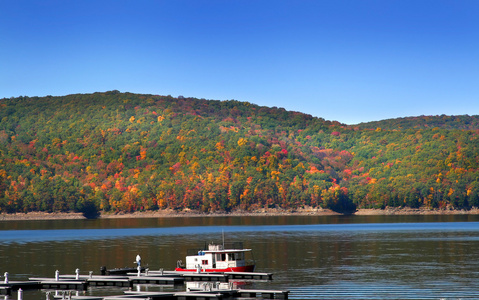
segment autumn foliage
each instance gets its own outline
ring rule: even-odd
[[[270,108],[237,101],[218,101],[155,95],[142,95],[113,91],[104,93],[81,94],[58,97],[22,97],[0,100],[0,212],[57,211],[78,211],[91,214],[98,211],[125,212],[165,209],[189,209],[207,212],[257,209],[267,207],[297,208],[306,206],[330,208],[339,211],[352,211],[356,208],[395,206],[438,208],[468,208],[479,205],[479,142],[478,117],[421,117],[418,127],[413,127],[414,119],[400,120],[401,127],[394,127],[394,120],[385,120],[385,129],[379,123],[350,126],[275,107]],[[432,122],[433,128],[426,127],[423,122]]]

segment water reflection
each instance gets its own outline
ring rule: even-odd
[[[245,217],[233,216],[211,217],[184,217],[162,218],[131,218],[109,219],[87,220],[38,220],[16,221],[4,221],[0,220],[0,230],[74,229],[97,229],[120,228],[146,228],[194,226],[250,226],[273,225],[298,225],[321,224],[349,224],[372,223],[405,223],[426,222],[430,223],[437,222],[479,222],[479,215],[414,215],[372,216],[356,216],[253,216]]]

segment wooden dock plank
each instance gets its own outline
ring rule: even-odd
[[[21,288],[23,290],[34,289],[38,289],[42,286],[40,286],[40,282],[36,281],[10,281],[7,283],[0,283],[0,287],[4,287],[8,288],[12,290],[17,290]]]
[[[109,278],[106,277],[102,278],[93,278],[89,279],[86,281],[89,285],[94,286],[108,286],[129,287],[133,287],[133,282],[127,278]]]
[[[102,296],[76,296],[72,295],[71,298],[73,300],[102,300],[105,298]],[[53,296],[53,299],[65,299],[67,298],[62,295],[57,295]]]
[[[206,273],[194,273],[186,274],[186,273],[181,276],[186,280],[184,281],[212,281],[227,282],[229,278],[228,275],[223,274],[219,273],[220,274]]]
[[[124,292],[126,296],[135,297],[143,297],[153,299],[175,299],[174,292],[150,292],[132,291],[126,291]]]
[[[262,298],[277,299],[288,299],[289,294],[289,290],[262,290],[256,289],[258,290],[250,289],[240,289],[236,292],[242,297],[257,297],[257,294],[260,294]]]
[[[184,278],[178,277],[168,277],[158,276],[160,277],[154,276],[147,276],[135,277],[133,276],[128,278],[135,284],[151,284],[168,285],[183,284],[185,280]]]
[[[225,272],[224,274],[228,275],[232,279],[242,279],[261,280],[272,280],[272,273],[268,273],[248,272]]]
[[[174,295],[178,300],[195,299],[199,300],[208,299],[220,299],[224,296],[220,293],[209,293],[189,292],[179,292],[174,294]]]
[[[83,281],[61,281],[49,280],[47,281],[40,281],[41,288],[44,289],[51,289],[70,290],[85,290],[87,287],[87,283]]]

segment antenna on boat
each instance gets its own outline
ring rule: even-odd
[[[225,240],[224,233],[224,229],[222,229],[222,235],[223,245],[223,249],[225,249]]]

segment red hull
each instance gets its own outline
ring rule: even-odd
[[[237,267],[222,269],[202,269],[201,272],[211,273],[212,272],[254,272],[255,265],[247,265],[249,266]],[[179,268],[175,268],[175,271],[184,272],[195,272],[198,270],[194,269],[189,269]]]

